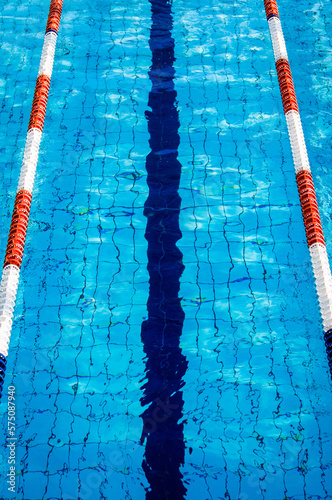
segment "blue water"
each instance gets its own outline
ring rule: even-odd
[[[332,387],[287,133],[263,2],[161,1],[65,0],[37,172],[5,382],[16,387],[16,493],[10,493],[5,480],[0,487],[1,498],[25,500],[78,499],[302,500],[332,498],[331,437]],[[326,0],[315,3],[299,0],[293,10],[285,0],[278,2],[329,253],[332,258],[331,185],[331,141],[332,5]],[[0,248],[4,256],[48,11],[48,2],[32,0],[27,3],[3,0],[0,18],[1,101]],[[6,390],[1,403],[0,473],[4,480],[8,471]]]

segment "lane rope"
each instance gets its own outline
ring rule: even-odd
[[[296,176],[297,183],[309,251],[315,279],[315,284],[318,297],[324,330],[324,336],[330,370],[332,376],[332,278],[319,212],[303,131],[285,43],[276,0],[264,0],[266,14],[270,31],[283,106],[287,124]]]
[[[61,15],[63,0],[51,0],[38,74],[26,140],[23,159],[13,211],[0,286],[0,400],[2,394],[13,316],[22,260],[30,210],[34,180],[38,159],[40,145],[44,122],[53,66],[54,56]]]

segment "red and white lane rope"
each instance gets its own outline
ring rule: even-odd
[[[0,287],[0,399],[2,390],[12,325],[12,321],[19,279],[21,265],[30,210],[34,179],[37,163],[46,110],[49,89],[53,66],[54,55],[61,15],[63,0],[51,0],[40,64],[29,123],[23,159],[14,206]]]
[[[289,135],[302,211],[308,245],[315,278],[315,283],[320,305],[330,369],[332,375],[332,278],[320,218],[319,211],[306,148],[292,77],[284,38],[276,2],[275,0],[264,0],[265,8],[271,36],[281,94]]]

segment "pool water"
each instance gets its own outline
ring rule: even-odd
[[[64,4],[38,166],[8,359],[1,413],[0,497],[22,500],[81,499],[295,500],[332,498],[331,445],[332,387],[287,132],[263,1],[203,1],[64,0]],[[294,80],[329,256],[332,252],[331,187],[331,143],[332,4],[326,0],[315,2],[300,0],[290,9],[286,0],[277,1]],[[49,6],[49,2],[4,0],[1,13],[1,160],[0,248],[4,257]],[[6,389],[11,383],[16,389],[16,493],[8,492],[8,469]]]

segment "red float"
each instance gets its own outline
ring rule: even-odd
[[[267,19],[274,16],[279,17],[279,14],[276,2],[275,0],[264,0],[264,2],[266,13]]]

